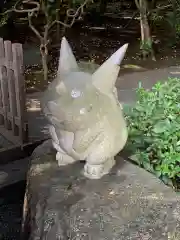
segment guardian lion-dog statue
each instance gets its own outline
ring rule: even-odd
[[[124,119],[121,105],[118,100],[117,91],[115,84],[120,68],[121,61],[123,60],[128,44],[124,45],[118,50],[91,75],[91,74],[80,71],[78,65],[71,49],[65,37],[63,37],[61,44],[60,56],[57,77],[53,82],[49,84],[48,88],[44,93],[41,103],[42,109],[50,124],[49,128],[50,134],[52,138],[53,146],[57,151],[56,157],[59,166],[70,164],[76,161],[85,160],[84,175],[91,179],[99,179],[104,175],[109,173],[115,162],[114,158],[117,153],[123,149],[126,143],[128,135],[125,119]]]

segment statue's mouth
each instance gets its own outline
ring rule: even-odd
[[[65,121],[60,121],[53,115],[49,113],[46,113],[45,115],[49,121],[49,123],[50,121],[52,125],[53,124],[55,126],[59,127],[63,127],[65,123],[63,122]]]

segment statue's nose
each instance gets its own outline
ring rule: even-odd
[[[65,116],[64,112],[57,103],[56,103],[52,101],[51,101],[47,103],[47,107],[49,111],[48,110],[48,114],[52,117],[50,118],[54,118],[60,123],[64,122],[65,118]]]

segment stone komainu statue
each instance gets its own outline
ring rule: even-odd
[[[59,166],[70,164],[76,161],[83,160],[87,161],[84,167],[84,175],[92,179],[97,179],[108,173],[115,163],[114,156],[125,146],[128,135],[125,121],[122,113],[122,109],[117,96],[117,90],[115,84],[120,68],[120,64],[125,54],[128,44],[124,45],[116,52],[101,66],[92,75],[79,70],[77,63],[67,40],[63,37],[61,45],[59,64],[57,76],[55,80],[51,83],[45,92],[41,101],[42,109],[50,123],[49,131],[52,138],[53,145],[57,152],[56,157]]]

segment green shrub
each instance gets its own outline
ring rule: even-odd
[[[157,82],[151,90],[146,90],[140,86],[137,90],[137,103],[131,108],[125,108],[125,114],[127,119],[129,131],[129,138],[126,149],[132,153],[131,159],[147,170],[153,173],[167,184],[172,186],[176,189],[180,189],[180,79],[173,78],[164,83]]]

